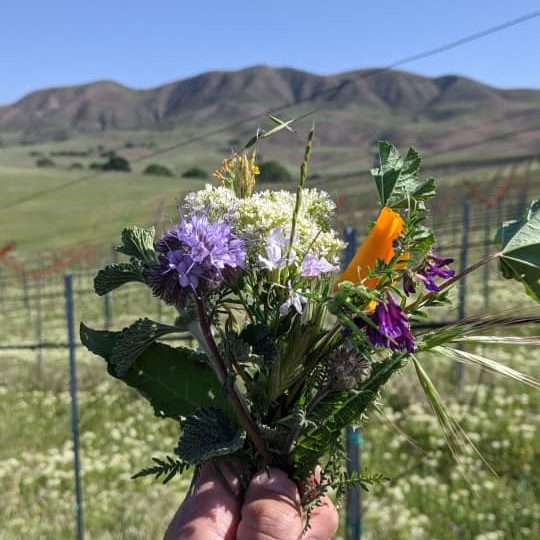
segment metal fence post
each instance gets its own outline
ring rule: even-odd
[[[361,491],[358,487],[347,488],[346,501],[346,540],[360,540],[362,533]],[[347,426],[346,435],[347,471],[349,475],[360,472],[361,464],[361,450],[362,436],[360,430]],[[347,245],[345,250],[343,263],[344,267],[351,261],[356,251],[356,230],[350,227],[345,227],[343,235]]]
[[[106,293],[103,297],[104,301],[104,329],[109,330],[111,326],[112,317],[111,298],[111,297],[110,293]]]
[[[43,357],[41,345],[42,341],[42,326],[41,303],[41,280],[39,277],[35,282],[35,297],[36,319],[35,323],[36,343],[39,346],[36,348],[37,362],[37,367],[41,372],[43,361]]]
[[[71,274],[66,274],[64,278],[65,306],[69,357],[69,365],[70,375],[69,386],[71,401],[71,425],[73,442],[74,464],[75,488],[76,539],[79,540],[84,540],[82,495],[81,483],[80,456],[79,425],[77,395],[77,381],[75,355],[76,346],[74,324],[73,293],[73,280]]]
[[[460,259],[460,273],[464,271],[467,267],[468,261],[469,238],[470,207],[469,202],[466,198],[463,203],[462,226],[462,241]],[[458,303],[458,320],[461,321],[466,317],[466,296],[467,292],[466,285],[467,278],[463,277],[459,282]],[[456,385],[458,390],[461,390],[463,386],[464,366],[461,362],[456,362]]]
[[[486,207],[484,223],[484,244],[483,257],[486,258],[489,256],[490,244],[490,237],[491,233],[490,228],[490,220],[491,216],[490,214],[489,207]],[[489,283],[490,265],[486,263],[483,268],[483,287],[484,307],[486,310],[489,309],[490,299],[490,288]]]

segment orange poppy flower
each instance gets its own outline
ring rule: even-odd
[[[350,281],[354,283],[358,283],[362,281],[365,286],[369,288],[373,288],[377,286],[378,278],[371,278],[363,281],[375,267],[377,260],[381,260],[388,264],[395,255],[393,243],[402,232],[404,227],[404,222],[402,218],[399,214],[388,207],[383,207],[373,227],[364,241],[360,246],[352,260],[336,282],[335,287],[342,281]]]

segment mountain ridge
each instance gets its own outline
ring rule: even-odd
[[[435,139],[443,137],[455,123],[474,120],[480,126],[493,119],[527,130],[540,120],[540,89],[499,89],[459,75],[448,75],[432,78],[403,71],[374,68],[327,75],[320,75],[292,68],[276,68],[260,65],[236,71],[212,71],[147,89],[133,89],[115,81],[103,80],[72,86],[61,86],[34,91],[9,105],[0,106],[0,133],[17,134],[28,143],[67,139],[83,134],[138,130],[165,131],[187,126],[192,130],[204,126],[221,126],[255,114],[261,114],[287,106],[296,109],[283,114],[288,117],[312,108],[322,109],[323,142],[330,145],[348,144],[357,139],[363,141],[369,132],[375,136],[389,132],[398,138],[415,133],[422,138],[432,131]],[[419,126],[427,126],[423,132]]]

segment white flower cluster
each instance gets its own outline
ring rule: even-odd
[[[279,228],[286,234],[290,234],[292,218],[296,202],[296,194],[284,190],[276,191],[265,190],[245,199],[238,199],[229,188],[207,185],[204,190],[190,193],[186,196],[184,210],[189,215],[197,213],[207,215],[211,220],[227,219],[237,234],[251,241],[251,252],[254,256],[265,255],[266,241],[272,231]],[[332,221],[334,217],[335,205],[327,193],[316,189],[304,189],[301,208],[297,220],[294,250],[303,256],[310,253],[318,257],[323,257],[333,264],[337,264],[344,245],[337,232],[332,228]]]

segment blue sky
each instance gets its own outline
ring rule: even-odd
[[[398,59],[539,9],[540,1],[460,0],[441,2],[420,0],[375,2],[358,0],[335,1],[273,0],[267,2],[207,0],[4,0],[2,4],[0,34],[0,104],[10,103],[35,89],[107,79],[111,79],[136,88],[147,88],[213,69],[236,69],[256,64],[294,67],[323,74],[389,64]],[[452,73],[466,75],[496,86],[540,88],[540,17],[448,52],[408,64],[400,68],[431,76]]]

